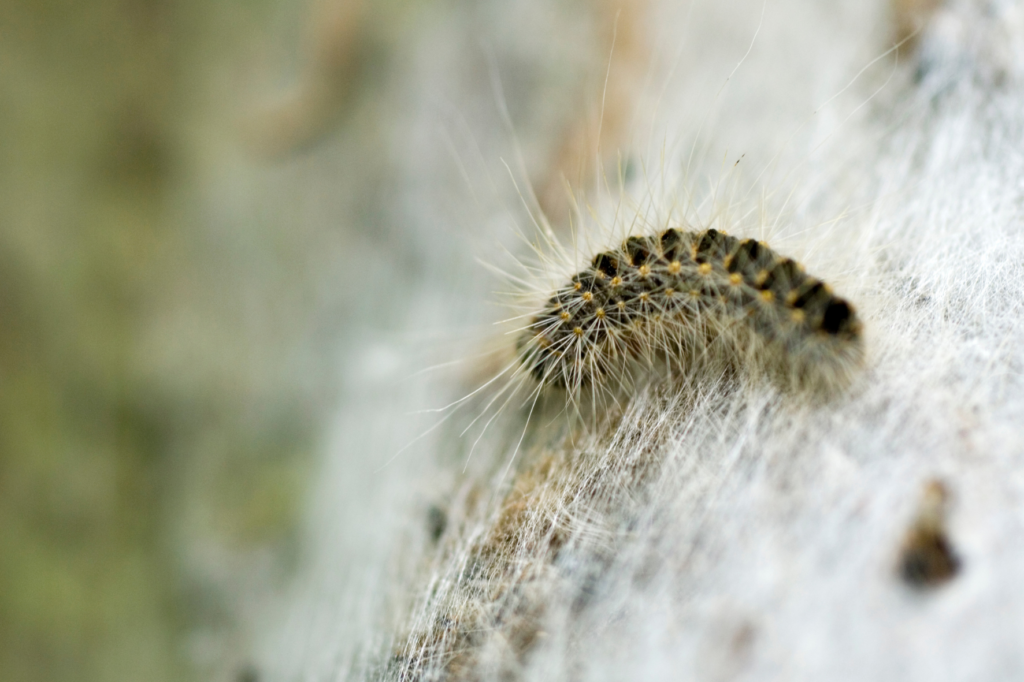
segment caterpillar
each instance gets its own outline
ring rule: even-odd
[[[639,360],[652,367],[658,358],[666,359],[669,369],[715,359],[761,368],[787,387],[831,390],[848,382],[851,373],[863,360],[862,326],[851,303],[833,294],[829,285],[807,274],[795,260],[780,256],[763,243],[753,239],[739,240],[713,228],[697,232],[673,228],[651,236],[630,236],[619,248],[598,253],[588,267],[573,276],[568,284],[556,291],[519,335],[516,345],[521,366],[541,384],[568,389],[576,394],[612,375],[626,382],[632,375],[628,365]]]

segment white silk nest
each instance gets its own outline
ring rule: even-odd
[[[468,371],[415,372],[435,360],[468,358],[482,351],[474,341],[451,346],[467,326],[503,317],[489,302],[501,283],[471,261],[503,262],[503,248],[523,254],[514,234],[535,234],[513,186],[544,139],[543,113],[516,127],[515,106],[537,105],[508,72],[536,48],[531,73],[544,73],[558,53],[542,36],[508,35],[504,18],[543,15],[556,26],[572,18],[526,0],[500,7],[485,4],[426,28],[418,50],[425,61],[410,78],[410,118],[394,144],[409,152],[399,199],[426,264],[415,281],[381,293],[381,306],[407,306],[399,333],[369,335],[345,349],[345,396],[310,507],[303,563],[285,599],[265,608],[254,660],[270,680],[432,679],[615,680],[974,680],[1024,677],[1024,123],[1021,10],[995,1],[949,3],[918,38],[917,56],[887,52],[888,3],[732,0],[653,4],[650,25],[655,62],[636,108],[636,132],[625,157],[634,170],[626,188],[588,194],[575,224],[580,232],[715,212],[716,201],[736,208],[738,236],[764,236],[854,303],[865,326],[867,363],[849,390],[821,404],[790,399],[765,382],[730,380],[642,386],[612,417],[573,431],[537,411],[522,441],[526,409],[511,403],[477,442],[484,419],[462,437],[476,403],[433,429],[446,412],[412,416],[413,411],[442,406],[466,392]],[[947,534],[961,565],[953,579],[924,589],[907,584],[897,570],[900,547],[930,479],[940,479],[950,492]],[[503,113],[481,114],[498,90],[511,106],[514,136],[501,125]],[[482,28],[490,66],[469,65],[477,47],[457,48]],[[743,178],[727,199],[714,194],[724,176]],[[501,85],[481,96],[472,86],[501,79]]]

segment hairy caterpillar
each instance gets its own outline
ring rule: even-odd
[[[778,255],[763,243],[752,239],[740,240],[714,229],[692,232],[672,228],[653,236],[631,236],[618,249],[597,253],[590,266],[578,273],[549,299],[544,308],[521,333],[516,346],[523,365],[538,382],[576,392],[611,375],[622,375],[631,360],[665,358],[670,366],[714,355],[734,361],[753,361],[792,387],[829,388],[844,384],[863,357],[862,327],[851,304],[834,295],[827,284],[806,274],[797,262]]]

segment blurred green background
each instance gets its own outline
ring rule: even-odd
[[[252,209],[248,197],[276,180],[258,173],[323,131],[345,91],[315,95],[329,115],[271,112],[261,120],[258,87],[283,83],[302,68],[307,6],[262,0],[3,0],[0,4],[0,676],[5,682],[244,679],[246,599],[282,584],[296,553],[296,531],[307,474],[332,397],[329,350],[332,332],[307,321],[326,305],[316,293],[324,267],[309,255],[339,249],[349,225],[291,224],[264,204]],[[347,87],[366,69],[378,68],[363,40],[354,54],[341,24],[337,62],[323,77]],[[376,144],[372,136],[359,142],[350,159]],[[330,62],[331,34],[320,40]],[[364,171],[366,187],[380,178]]]

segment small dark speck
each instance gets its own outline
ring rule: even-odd
[[[431,505],[428,510],[427,515],[427,526],[429,535],[432,542],[438,542],[446,530],[448,520],[446,512],[440,507],[436,505]]]
[[[945,522],[948,491],[943,483],[933,480],[926,484],[916,516],[906,534],[900,552],[898,571],[901,578],[908,585],[921,589],[938,586],[954,578],[961,568],[961,562],[948,536]]]

